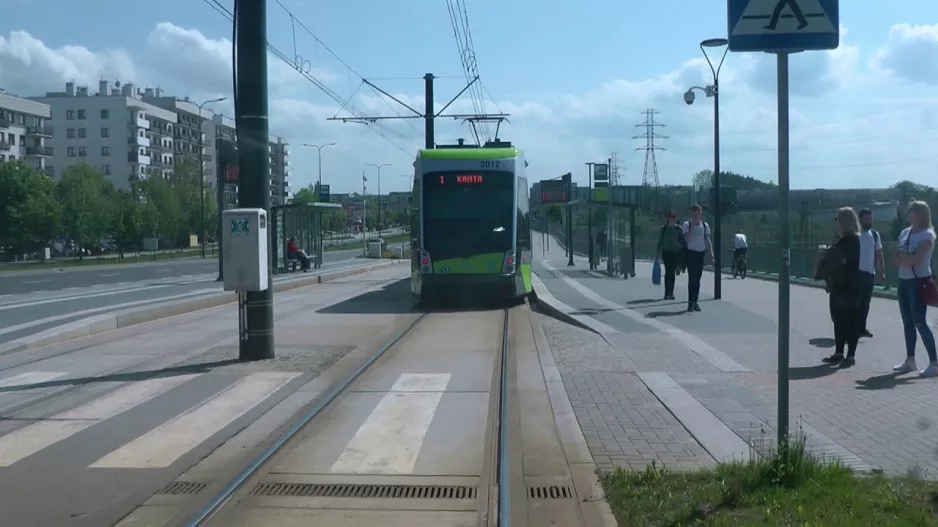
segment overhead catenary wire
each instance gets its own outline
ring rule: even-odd
[[[297,66],[294,60],[290,60],[285,53],[268,42],[267,47],[271,54],[288,65],[321,91],[325,95],[339,106],[340,110],[344,110],[355,116],[362,117],[366,115],[351,103],[350,99],[345,99],[309,72]],[[419,146],[419,141],[387,127],[380,123],[367,122],[363,123],[397,149],[408,155],[412,155],[414,146]],[[233,24],[235,14],[217,0],[202,0],[209,6]],[[302,23],[297,20],[303,29],[309,32],[324,49],[337,58],[342,65],[346,67],[348,71],[361,79],[360,75],[308,30]],[[393,136],[408,143],[410,150],[402,146],[395,140],[388,136]],[[295,21],[295,16],[288,12]],[[237,49],[233,45],[233,52]],[[233,77],[237,73],[233,71]]]

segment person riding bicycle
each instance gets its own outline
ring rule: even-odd
[[[743,262],[748,250],[748,241],[746,236],[741,230],[737,230],[734,239],[734,251],[733,268],[736,269],[739,264]]]

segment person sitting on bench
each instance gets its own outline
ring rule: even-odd
[[[287,246],[288,259],[298,260],[300,262],[302,271],[307,273],[310,269],[310,260],[306,253],[298,247],[294,237],[289,239]]]

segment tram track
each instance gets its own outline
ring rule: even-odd
[[[293,490],[284,494],[266,494],[279,498],[312,498],[304,507],[343,508],[355,509],[356,505],[349,505],[348,498],[359,498],[377,509],[398,498],[410,499],[403,510],[418,511],[424,506],[426,511],[475,510],[475,527],[503,527],[511,524],[513,501],[518,501],[518,494],[512,495],[512,482],[518,483],[521,471],[512,469],[520,466],[520,459],[512,460],[512,453],[520,443],[520,426],[513,426],[512,412],[518,412],[517,402],[511,400],[518,387],[512,379],[514,372],[512,352],[512,320],[518,308],[500,309],[499,328],[495,328],[495,310],[457,312],[421,312],[409,320],[356,366],[339,378],[277,430],[259,452],[248,457],[242,465],[208,483],[205,490],[185,502],[174,517],[165,525],[196,527],[237,525],[242,514],[257,504],[257,496],[278,483],[273,469],[307,440],[312,428],[335,426],[339,403],[345,397],[354,396],[355,387],[384,370],[395,370],[395,364],[418,343],[433,340],[427,335],[444,323],[451,324],[454,316],[484,319],[489,333],[475,336],[488,350],[491,364],[481,461],[473,478],[462,478],[463,485],[447,484],[458,478],[446,476],[442,468],[438,476],[420,476],[417,483],[413,476],[404,475],[376,477],[372,474],[315,474],[305,491]],[[185,474],[176,483],[185,484]],[[474,499],[474,507],[467,504],[468,499]],[[329,504],[330,499],[343,502]],[[389,504],[390,510],[401,509]]]

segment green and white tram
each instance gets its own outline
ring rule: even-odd
[[[424,149],[416,157],[412,207],[411,231],[414,235],[412,257],[412,292],[417,300],[462,298],[469,294],[503,298],[521,297],[532,292],[532,259],[529,197],[523,152],[507,143],[499,143],[498,146]]]

